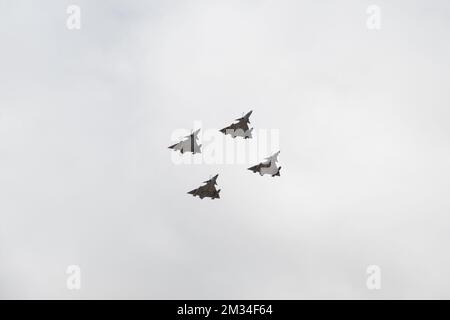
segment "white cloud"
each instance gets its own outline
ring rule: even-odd
[[[82,30],[69,32],[65,25],[67,3],[12,1],[3,3],[0,18],[2,58],[0,62],[0,194],[0,261],[1,297],[12,298],[448,298],[447,258],[449,190],[448,102],[449,63],[448,26],[449,7],[446,1],[434,1],[432,9],[423,1],[381,2],[383,25],[375,34],[366,29],[366,7],[357,1],[326,3],[287,1],[168,2],[76,1],[82,11]],[[198,119],[207,127],[219,128],[251,108],[254,128],[280,129],[282,176],[278,179],[255,176],[242,165],[174,165],[170,159],[171,132],[179,127],[188,129]],[[221,201],[210,201],[189,197],[186,192],[214,173],[220,173]],[[75,293],[66,289],[65,269],[73,263],[82,267],[83,289]],[[367,265],[381,265],[383,288],[376,294],[365,289]]]

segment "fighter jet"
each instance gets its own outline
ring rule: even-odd
[[[280,174],[281,166],[277,167],[278,156],[280,152],[281,151],[279,151],[274,154],[266,159],[267,160],[255,166],[248,168],[248,170],[250,170],[256,173],[258,172],[262,177],[265,174],[271,175],[272,177],[276,176],[280,176]]]
[[[209,180],[205,181],[205,185],[201,186],[198,188],[188,192],[188,194],[192,194],[194,197],[199,196],[201,200],[205,197],[209,197],[212,199],[219,199],[220,195],[219,194],[221,190],[217,190],[215,186],[217,185],[216,181],[218,176],[218,174]]]
[[[238,122],[232,124],[229,126],[220,130],[224,135],[228,134],[232,136],[234,138],[240,136],[238,137],[242,137],[245,139],[252,138],[252,132],[253,128],[249,128],[248,125],[250,123],[249,118],[253,111],[249,111],[245,116],[235,120]]]
[[[190,152],[194,154],[199,153],[201,153],[201,145],[197,145],[197,137],[200,130],[200,129],[196,130],[196,131],[185,137],[185,140],[183,140],[178,143],[168,147],[170,149],[172,149],[176,151],[180,151],[183,155],[184,152]]]

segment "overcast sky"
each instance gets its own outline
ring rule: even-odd
[[[450,41],[450,2],[446,0],[422,1],[299,1],[295,0],[169,1],[59,1],[3,0],[0,4],[0,262],[0,298],[97,298],[177,299],[428,298],[450,298],[450,168]],[[204,130],[222,128],[251,108],[253,128],[279,131],[281,177],[261,177],[246,170],[249,164],[174,164],[169,148],[175,129],[191,130],[196,120],[202,122]],[[185,194],[217,172],[221,200],[200,199]],[[366,288],[366,267],[377,264],[382,270],[382,290],[372,291]],[[79,264],[82,274],[81,291],[66,289],[66,267]],[[81,30],[66,29],[67,8],[71,3],[81,7]],[[381,30],[368,30],[366,8],[373,3],[381,9]]]

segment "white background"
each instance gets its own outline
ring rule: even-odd
[[[450,1],[254,1],[34,1],[2,0],[0,7],[0,298],[117,298],[186,299],[245,298],[260,299],[343,298],[450,298],[449,220],[450,108]],[[209,128],[221,128],[251,108],[253,127],[280,130],[281,178],[260,177],[246,170],[247,165],[174,165],[168,148],[173,130],[191,127],[196,119]],[[192,198],[186,192],[218,172],[222,200]],[[82,267],[82,288],[78,292],[66,289],[66,267],[73,264]],[[373,264],[382,267],[382,290],[371,291],[366,288],[366,267]],[[81,30],[66,29],[66,8],[72,3],[81,6]],[[366,8],[373,3],[381,7],[381,30],[368,30]]]

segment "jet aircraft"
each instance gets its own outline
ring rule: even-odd
[[[176,151],[180,151],[183,155],[184,152],[190,152],[194,154],[199,153],[201,153],[201,144],[200,146],[197,142],[198,135],[200,130],[200,128],[189,135],[185,137],[185,139],[171,146],[168,147]]]
[[[218,175],[218,174],[212,178],[204,182],[206,184],[198,188],[188,192],[188,194],[190,194],[194,196],[199,196],[201,200],[202,199],[206,197],[208,197],[212,199],[220,199],[220,195],[219,194],[221,190],[217,190],[216,188],[217,182],[216,182]]]
[[[268,158],[267,157],[265,162],[259,163],[259,164],[249,168],[247,169],[252,171],[255,173],[259,173],[262,177],[265,173],[266,174],[273,176],[271,177],[280,176],[281,165],[280,167],[277,166],[278,156],[280,152],[280,151],[277,152]]]
[[[231,124],[231,125],[220,130],[224,135],[228,134],[232,136],[234,138],[240,136],[238,137],[242,137],[245,139],[252,138],[252,134],[253,128],[249,128],[248,123],[249,125],[250,121],[249,118],[253,111],[249,111],[245,116],[235,120],[238,122]]]

